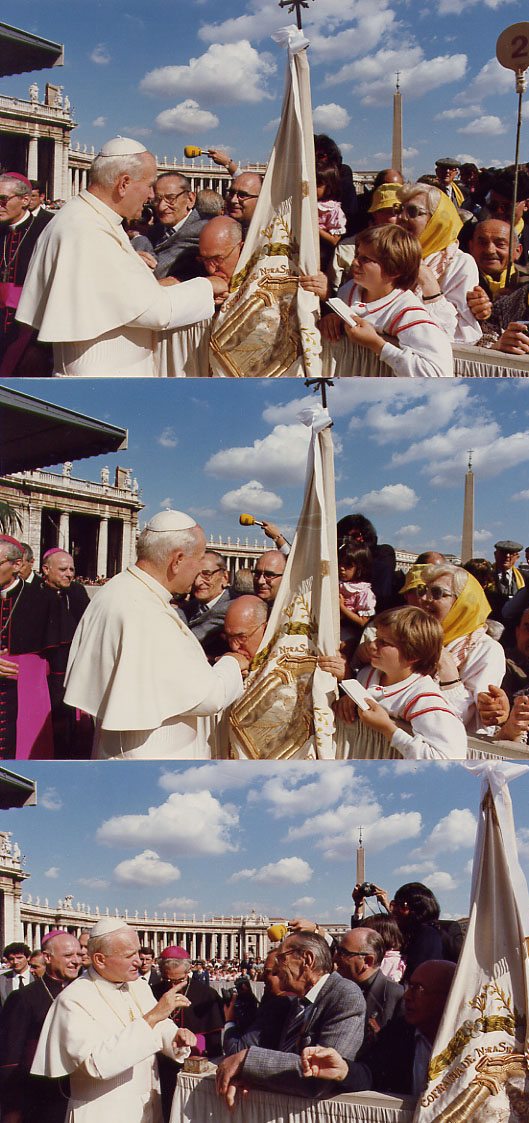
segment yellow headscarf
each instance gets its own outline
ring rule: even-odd
[[[452,202],[442,191],[439,202],[434,213],[419,238],[421,244],[423,259],[433,253],[444,249],[457,239],[463,223],[456,208]],[[425,185],[425,193],[427,190],[427,185]]]
[[[472,574],[467,573],[467,581],[464,588],[455,601],[442,624],[444,635],[444,642],[445,646],[453,640],[469,634],[483,624],[491,612],[491,607],[482,587]]]

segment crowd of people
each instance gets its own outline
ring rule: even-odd
[[[77,937],[63,929],[50,930],[37,950],[17,941],[4,947],[0,987],[0,1118],[11,1123],[63,1123],[66,1118],[98,1119],[99,1123],[124,1118],[134,1123],[169,1123],[178,1074],[189,1056],[215,1062],[217,1093],[232,1107],[240,1087],[247,1093],[253,1086],[312,1099],[326,1098],[344,1091],[377,1090],[387,1093],[419,1095],[425,1083],[428,1061],[464,936],[459,923],[439,921],[440,907],[432,891],[420,883],[401,885],[391,903],[385,890],[365,883],[354,888],[355,913],[348,931],[336,938],[313,920],[297,918],[269,928],[270,951],[263,962],[252,959],[192,961],[186,947],[168,944],[156,958],[152,947],[140,945],[136,931],[119,917],[102,919]],[[375,895],[383,911],[363,916],[367,897]]]
[[[184,512],[164,511],[153,517],[137,539],[137,563],[102,585],[90,599],[75,574],[73,557],[59,548],[51,548],[43,558],[42,577],[34,574],[31,548],[9,536],[0,536],[0,624],[3,633],[0,655],[1,757],[202,759],[217,755],[212,749],[211,728],[244,692],[249,672],[257,667],[271,609],[281,588],[290,547],[278,527],[266,520],[261,525],[275,547],[261,554],[253,570],[244,567],[231,575],[227,558],[206,545],[203,530]],[[394,548],[379,543],[373,524],[360,513],[341,518],[337,529],[341,637],[336,655],[320,655],[318,664],[342,686],[335,705],[337,757],[368,757],[374,744],[382,746],[381,754],[413,758],[466,758],[469,734],[490,741],[526,742],[529,725],[529,562],[517,566],[522,543],[497,541],[493,562],[478,557],[458,566],[433,549],[419,555],[406,574],[397,569]]]
[[[264,181],[257,171],[240,171],[222,150],[209,150],[211,158],[235,173],[225,197],[209,188],[196,193],[186,175],[169,171],[157,175],[155,158],[140,142],[118,137],[104,145],[91,167],[89,185],[54,214],[45,208],[42,187],[15,170],[0,171],[0,241],[3,281],[0,310],[0,375],[208,375],[209,336],[216,312],[235,283],[238,263]],[[407,184],[396,169],[383,169],[375,178],[373,190],[357,197],[351,172],[331,138],[320,134],[315,140],[321,272],[299,276],[300,284],[322,298],[322,338],[339,346],[341,333],[379,357],[385,372],[416,378],[453,375],[452,343],[478,344],[521,357],[529,352],[526,324],[529,287],[527,279],[529,172],[523,165],[517,180],[513,258],[510,254],[510,218],[514,189],[513,169],[480,170],[448,157],[439,159],[435,174]],[[355,374],[339,365],[339,373]]]

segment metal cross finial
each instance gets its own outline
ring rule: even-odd
[[[400,72],[396,72],[396,90],[399,91],[400,89]]]
[[[304,380],[307,387],[313,386],[313,392],[317,393],[319,387],[321,391],[322,401],[323,408],[327,408],[327,386],[335,386],[332,380],[328,378],[309,378]]]
[[[288,12],[291,13],[296,9],[297,23],[298,29],[302,30],[301,8],[309,8],[309,4],[308,0],[279,0],[279,7],[288,7]]]
[[[468,452],[469,459],[468,460],[468,470],[471,470],[472,466],[472,454],[473,450],[471,448]]]

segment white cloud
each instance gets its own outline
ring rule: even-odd
[[[435,115],[435,120],[447,120],[463,118],[479,114],[480,110],[479,105],[468,105],[444,110],[441,112]]]
[[[219,124],[219,118],[209,111],[201,109],[195,100],[188,98],[174,107],[163,111],[155,118],[155,126],[162,132],[184,134],[191,132],[203,132],[215,129]]]
[[[300,815],[306,816],[343,802],[354,789],[356,800],[370,790],[366,782],[355,771],[354,766],[347,764],[336,763],[331,769],[322,769],[320,764],[308,764],[301,770],[294,765],[285,765],[266,780],[266,772],[259,780],[259,784],[251,789],[248,795],[248,803],[267,803],[270,810],[276,818]]]
[[[93,878],[78,878],[79,883],[89,888],[96,890],[103,890],[109,887],[109,881],[104,879],[95,877]]]
[[[253,878],[257,872],[255,868],[246,868],[239,871],[234,872],[227,880],[227,882],[232,884],[242,880]]]
[[[401,841],[418,837],[422,827],[420,812],[401,812],[384,817],[381,807],[370,793],[351,804],[343,804],[308,818],[298,827],[291,827],[286,836],[286,842],[307,838],[311,840],[311,845],[322,851],[326,859],[334,861],[349,860],[351,849],[357,846],[360,825],[366,847],[373,853],[383,850]]]
[[[276,131],[280,123],[280,119],[281,118],[277,117],[270,120],[267,124],[263,126],[263,132],[267,133]]]
[[[326,74],[325,85],[332,85],[352,81],[355,85],[355,91],[365,105],[381,105],[390,103],[394,93],[394,74],[399,70],[401,91],[408,101],[451,82],[459,81],[466,72],[467,56],[462,54],[439,56],[429,59],[424,58],[422,48],[411,44],[395,49],[382,49],[351,63],[347,63],[337,71]]]
[[[160,907],[182,912],[191,911],[198,907],[198,901],[195,899],[187,897],[169,897],[164,899],[160,903]]]
[[[130,847],[142,845],[154,848],[160,853],[193,855],[223,853],[237,849],[231,838],[232,831],[237,827],[239,819],[237,810],[229,805],[224,806],[207,790],[182,794],[178,792],[173,792],[161,806],[149,808],[145,814],[132,814],[113,817],[103,823],[96,832],[96,841],[113,846]]]
[[[296,900],[292,902],[292,907],[298,909],[304,909],[311,906],[315,903],[315,898],[310,896],[304,896],[306,897],[301,897]]]
[[[414,536],[421,532],[421,527],[415,524],[409,524],[402,527],[396,531],[396,536],[399,537]]]
[[[398,511],[406,511],[415,507],[418,501],[418,497],[414,490],[405,484],[386,485],[379,490],[374,490],[361,496],[339,501],[341,506],[346,504],[364,509],[370,512],[379,513],[386,513]]]
[[[107,65],[111,60],[111,56],[105,43],[99,43],[93,50],[89,56],[91,61],[99,65]]]
[[[104,127],[106,124],[107,118],[103,116],[98,117],[92,121],[92,126],[97,127]]]
[[[283,500],[273,492],[265,490],[260,482],[256,480],[251,480],[239,488],[228,492],[223,495],[220,502],[221,509],[225,511],[236,511],[247,507],[251,510],[255,509],[264,515],[277,510],[283,506]]]
[[[492,115],[493,116],[482,116],[475,119],[457,130],[458,134],[473,135],[483,135],[487,136],[500,134],[504,131],[504,127],[500,118]]]
[[[402,154],[404,159],[410,159],[410,160],[419,155],[419,149],[412,147],[404,147]]]
[[[123,125],[123,131],[127,136],[140,137],[149,137],[152,132],[152,128],[136,125]]]
[[[255,873],[255,881],[260,884],[270,884],[278,886],[296,884],[301,884],[310,880],[313,872],[311,867],[307,861],[295,856],[280,859],[276,862],[270,863],[262,867]]]
[[[174,505],[174,498],[169,496],[163,499],[160,503],[160,510],[169,510],[173,509]]]
[[[168,862],[161,860],[158,854],[152,850],[146,850],[131,859],[124,860],[115,867],[114,874],[114,880],[121,884],[147,887],[163,885],[179,879],[181,875],[179,869]]]
[[[223,478],[237,478],[250,476],[266,485],[300,484],[304,481],[308,446],[310,441],[310,430],[301,423],[290,425],[278,425],[264,438],[255,440],[252,446],[233,447],[221,450],[210,457],[204,468],[207,474]]]
[[[47,878],[54,879],[58,878],[60,870],[59,867],[52,866],[48,870],[44,871],[44,876]]]
[[[333,129],[338,130],[345,128],[350,122],[350,116],[345,108],[335,103],[330,103],[326,104],[322,104],[314,108],[313,113],[313,121],[315,128],[325,131]]]
[[[474,815],[468,808],[462,809],[454,808],[436,824],[430,835],[421,845],[420,854],[425,856],[437,854],[443,852],[450,852],[469,847],[474,847],[476,834],[476,820]],[[419,852],[415,852],[418,857]]]
[[[38,802],[39,806],[43,807],[47,810],[53,811],[57,811],[61,809],[63,805],[62,799],[58,792],[55,788],[46,788],[43,793],[38,795]]]
[[[162,773],[158,782],[160,787],[165,790],[178,792],[182,794],[188,792],[200,792],[213,787],[218,797],[225,790],[249,787],[257,780],[268,778],[274,771],[274,766],[268,763],[254,761],[250,762],[240,762],[235,770],[231,761],[219,761],[214,763],[206,763],[188,767],[183,771],[167,771]]]
[[[203,519],[208,519],[214,517],[217,512],[215,508],[201,507],[196,507],[190,506],[186,509],[190,512],[189,513],[197,517]]]
[[[473,447],[473,471],[482,480],[495,477],[510,468],[515,467],[529,460],[529,432],[517,432],[506,437],[500,436],[479,448],[475,439],[475,432],[469,426],[467,439],[471,439],[470,445],[465,445],[465,449]],[[437,473],[430,480],[434,486],[444,486],[448,484],[461,482],[462,474],[466,469],[466,457],[463,450],[460,456],[447,456],[445,460],[438,461],[427,468],[428,472],[437,469]]]
[[[529,500],[529,490],[523,490],[511,496],[512,500]]]
[[[480,103],[484,98],[513,91],[514,86],[513,73],[502,67],[495,57],[489,59],[475,78],[469,82],[464,91],[456,96],[454,100],[459,103]]]
[[[157,439],[157,443],[163,447],[172,448],[176,447],[178,444],[178,438],[173,427],[169,426],[164,428],[161,434]]]
[[[428,874],[428,887],[434,892],[438,893],[455,889],[458,887],[458,882],[451,873],[440,871],[435,871]]]
[[[220,105],[227,105],[262,102],[263,98],[272,99],[276,94],[268,91],[267,82],[277,72],[277,66],[271,55],[265,53],[261,54],[245,39],[225,45],[214,42],[204,54],[197,58],[191,58],[188,65],[161,67],[147,73],[140,83],[140,91],[165,98],[180,94],[184,96],[197,98],[199,102]]]

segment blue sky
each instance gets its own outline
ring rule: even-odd
[[[334,422],[337,516],[359,509],[373,521],[381,541],[419,552],[429,547],[456,553],[460,550],[463,510],[463,489],[469,449],[473,449],[473,469],[475,476],[475,555],[492,558],[494,542],[512,537],[529,545],[527,466],[529,462],[529,379],[447,380],[343,379],[329,390],[329,408]],[[140,513],[141,524],[165,505],[191,511],[209,535],[247,538],[238,521],[241,511],[272,520],[290,537],[301,509],[308,431],[295,417],[303,405],[317,401],[300,380],[128,380],[77,381],[73,380],[18,380],[16,389],[130,429],[127,452],[74,462],[73,476],[99,481],[100,468],[108,464],[112,481],[116,464],[131,468],[143,492],[145,511]]]
[[[179,0],[151,10],[138,0],[96,0],[86,5],[77,0],[54,0],[53,4],[29,0],[7,18],[24,29],[65,44],[65,67],[36,75],[42,93],[46,79],[63,85],[75,110],[74,141],[98,147],[116,133],[137,136],[161,158],[181,157],[185,143],[223,147],[243,162],[267,160],[280,112],[285,56],[270,34],[295,18],[273,0],[234,0],[220,8],[213,0]],[[513,73],[501,69],[495,59],[495,43],[503,28],[527,18],[522,0],[441,0],[435,5],[397,0],[310,0],[302,16],[309,41],[315,130],[332,134],[353,168],[376,170],[390,163],[393,96],[396,72],[400,71],[403,100],[405,167],[411,178],[431,170],[437,156],[455,155],[487,165],[512,163],[517,102]],[[2,81],[1,93],[27,98],[31,77],[24,75]],[[520,158],[527,159],[527,104]]]
[[[481,781],[459,764],[396,762],[265,764],[251,762],[164,766],[144,762],[131,764],[18,762],[12,770],[37,780],[38,806],[2,813],[2,829],[10,831],[27,858],[25,892],[54,903],[71,892],[76,900],[94,906],[182,915],[237,914],[251,910],[288,918],[301,915],[345,923],[350,916],[359,828],[363,828],[367,878],[393,892],[404,882],[421,879],[436,892],[445,916],[468,915],[470,876]],[[521,863],[526,875],[529,869],[529,807],[526,772],[510,786]]]

